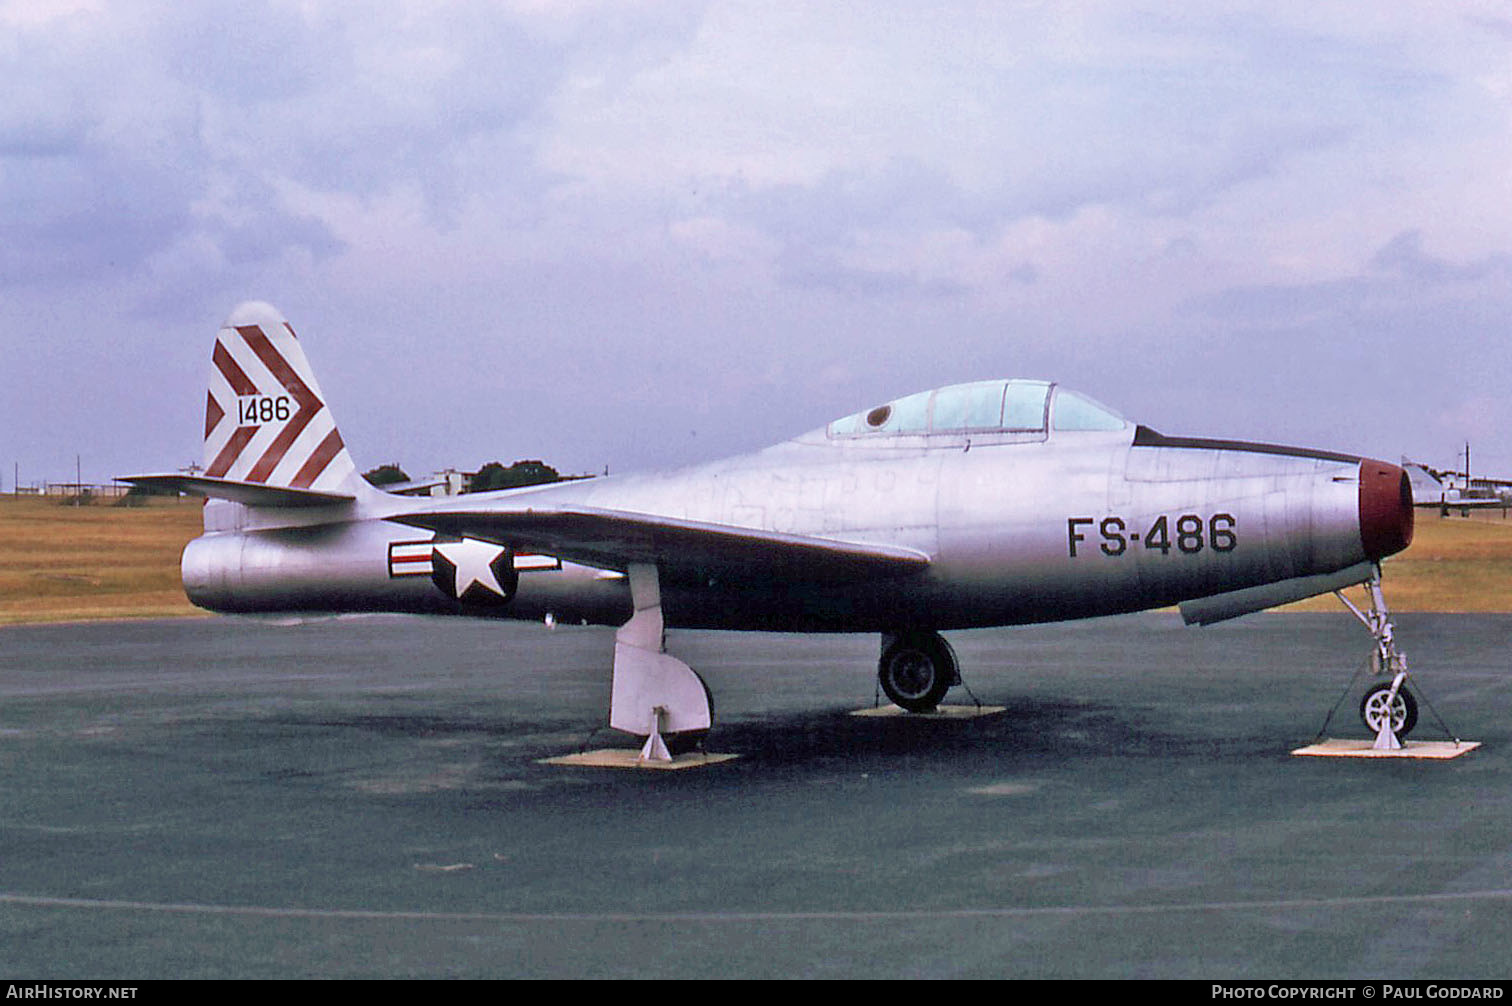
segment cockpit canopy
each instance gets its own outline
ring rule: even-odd
[[[918,393],[834,421],[826,428],[829,438],[1001,434],[1010,440],[1042,440],[1051,432],[1110,432],[1126,429],[1126,419],[1092,399],[1051,382],[1017,379],[971,382]]]

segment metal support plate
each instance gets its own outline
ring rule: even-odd
[[[735,759],[738,754],[727,754],[696,752],[676,756],[666,761],[642,759],[640,749],[602,749],[570,755],[541,759],[537,763],[560,766],[641,769],[671,771],[708,766]]]
[[[1479,747],[1482,742],[1470,741],[1405,741],[1399,749],[1381,749],[1374,747],[1374,740],[1326,739],[1318,743],[1293,750],[1291,754],[1299,756],[1355,758],[1396,758],[1442,760],[1457,758]]]
[[[851,716],[884,718],[903,717],[914,719],[936,719],[957,720],[972,719],[1006,712],[1006,707],[986,705],[982,706],[941,705],[928,712],[910,712],[890,703],[886,705],[850,711]]]

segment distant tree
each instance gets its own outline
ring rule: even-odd
[[[538,459],[517,461],[507,468],[497,461],[485,464],[472,479],[470,491],[477,492],[562,482],[563,478],[555,468]]]
[[[364,473],[363,477],[371,484],[375,486],[384,486],[412,481],[410,476],[404,472],[397,463],[390,463],[378,467]]]

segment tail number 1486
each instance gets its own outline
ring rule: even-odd
[[[267,423],[288,421],[292,413],[290,397],[282,396],[250,396],[238,398],[238,426],[255,426]]]

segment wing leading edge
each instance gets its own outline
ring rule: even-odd
[[[653,563],[675,577],[766,578],[787,582],[834,583],[906,575],[924,570],[931,564],[928,554],[904,547],[853,542],[686,520],[650,514],[572,506],[522,508],[518,510],[445,510],[396,515],[387,519],[445,535],[473,538],[537,551],[589,566],[624,571],[631,563]]]

